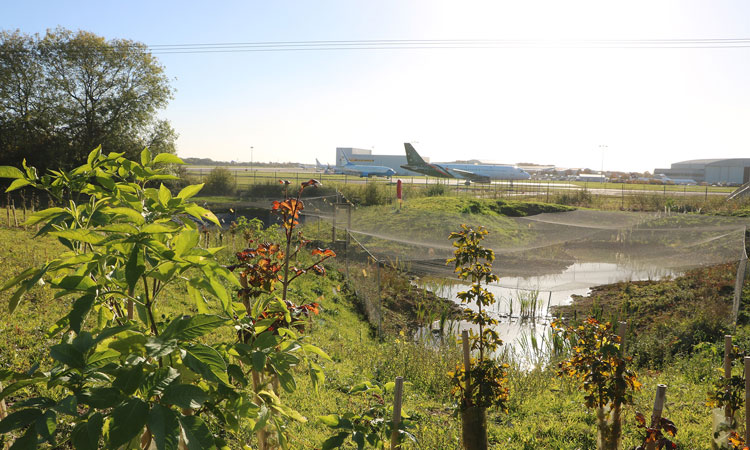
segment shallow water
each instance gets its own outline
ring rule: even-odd
[[[549,310],[551,306],[571,304],[573,295],[587,295],[594,286],[625,281],[653,280],[675,275],[670,269],[644,267],[636,268],[610,263],[574,263],[559,274],[523,278],[519,277],[501,277],[497,283],[492,284],[487,287],[495,295],[496,303],[490,311],[499,322],[496,330],[505,343],[506,351],[512,351],[513,355],[523,364],[527,364],[537,359],[545,353],[544,342],[548,338],[550,317]],[[422,287],[432,290],[438,295],[450,299],[460,304],[457,294],[467,289],[468,285],[456,281],[444,283],[423,283]],[[460,322],[452,332],[458,333],[462,330],[472,328],[471,324]],[[537,340],[536,350],[531,342],[532,335]]]

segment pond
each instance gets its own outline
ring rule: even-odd
[[[528,277],[501,277],[498,282],[487,286],[497,299],[490,312],[499,322],[496,330],[505,343],[502,351],[511,354],[522,365],[536,365],[546,354],[545,343],[549,337],[551,317],[549,311],[552,306],[571,304],[573,295],[587,295],[594,286],[625,281],[656,280],[676,274],[672,270],[655,267],[636,267],[607,263],[573,263],[561,273]],[[466,290],[468,286],[456,280],[435,279],[419,284],[423,287],[432,290],[439,296],[450,299],[460,304],[457,293]],[[451,332],[459,334],[462,330],[472,328],[471,324],[463,322],[453,324]]]

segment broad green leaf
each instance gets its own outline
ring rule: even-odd
[[[175,405],[183,409],[199,409],[209,396],[199,387],[191,384],[172,384],[165,389],[160,403]]]
[[[261,373],[265,370],[266,360],[266,354],[260,351],[257,351],[252,353],[252,364],[253,368],[256,372]]]
[[[180,424],[176,413],[170,409],[155,403],[149,412],[148,421],[148,427],[152,434],[157,450],[177,450],[180,437]]]
[[[189,250],[197,246],[199,241],[200,236],[198,230],[194,229],[186,229],[179,234],[176,239],[172,240],[172,247],[175,253],[175,255],[179,257]]]
[[[148,375],[141,389],[146,392],[148,397],[149,398],[156,395],[161,395],[164,389],[179,378],[180,374],[177,370],[171,367],[163,367],[156,370],[152,373]]]
[[[74,395],[69,395],[61,400],[55,405],[51,408],[60,413],[78,417],[77,404],[77,397]]]
[[[193,316],[184,316],[175,318],[163,332],[160,337],[164,340],[175,339],[179,341],[186,341],[194,339],[214,330],[227,323],[228,319],[215,315],[200,314]]]
[[[138,234],[139,230],[134,226],[128,223],[111,223],[97,230],[101,231],[128,234]]]
[[[193,345],[184,347],[185,354],[183,358],[183,362],[188,368],[210,380],[219,381],[229,386],[229,382],[226,370],[226,363],[217,351],[210,347],[200,344]]]
[[[9,385],[4,389],[0,393],[0,400],[4,399],[21,389],[28,386],[46,381],[48,377],[42,376],[19,380]]]
[[[154,157],[153,162],[155,164],[163,163],[164,164],[185,164],[180,158],[173,154],[167,153],[160,153]]]
[[[179,416],[179,420],[185,435],[185,443],[187,446],[188,450],[215,450],[216,448],[213,437],[205,423],[197,416]]]
[[[343,444],[348,436],[350,432],[340,432],[324,441],[321,448],[322,450],[326,450],[337,449],[343,446]]]
[[[140,155],[141,163],[141,165],[145,166],[149,164],[151,162],[152,158],[151,152],[150,152],[148,148],[144,148]]]
[[[120,369],[117,374],[112,386],[120,390],[124,395],[129,396],[133,394],[141,385],[144,378],[143,367],[140,363],[139,365]]]
[[[167,187],[162,184],[160,184],[158,196],[160,204],[162,204],[162,206],[167,207],[169,202],[172,198],[172,197],[171,193]]]
[[[17,411],[10,414],[2,420],[0,422],[0,434],[4,434],[9,432],[26,426],[36,421],[37,418],[42,416],[42,410],[35,408],[30,408]]]
[[[206,209],[194,204],[190,204],[185,208],[185,212],[201,220],[207,220],[213,223],[218,226],[220,226],[218,219],[212,212]]]
[[[118,389],[111,387],[96,387],[83,392],[80,396],[80,401],[85,404],[89,405],[94,408],[100,409],[104,409],[113,407],[122,401],[124,398]]]
[[[173,224],[172,226],[164,224],[158,223],[152,223],[148,224],[141,228],[141,232],[144,233],[156,234],[159,233],[169,233],[175,231],[175,227]]]
[[[192,284],[188,283],[187,286],[188,295],[192,298],[199,313],[203,314],[208,313],[207,303],[200,291],[192,286]]]
[[[101,330],[94,340],[94,344],[97,344],[109,338],[121,333],[129,330],[133,328],[133,325],[129,324],[125,325],[121,325],[107,328]]]
[[[89,276],[81,275],[70,275],[66,276],[60,280],[55,282],[59,288],[70,291],[74,290],[83,291],[96,286],[96,284]]]
[[[308,352],[313,353],[328,361],[332,361],[332,360],[323,350],[316,346],[311,344],[302,344],[301,346],[304,351]]]
[[[0,289],[0,291],[6,290],[16,285],[21,281],[29,277],[38,270],[35,268],[29,268],[7,281]]]
[[[20,437],[16,439],[12,446],[9,447],[9,450],[33,450],[37,449],[37,444],[38,440],[35,427],[29,427],[25,433]]]
[[[325,425],[329,427],[334,428],[338,426],[341,420],[339,416],[336,414],[331,414],[319,417],[319,421]]]
[[[5,192],[10,192],[32,184],[31,182],[23,178],[19,178],[14,180],[6,190]]]
[[[101,146],[98,146],[98,147],[91,151],[88,156],[87,159],[87,164],[90,165],[98,158],[101,153]]]
[[[138,211],[134,209],[126,207],[116,207],[114,208],[106,208],[105,212],[123,216],[127,217],[130,221],[137,225],[145,223],[145,219],[142,214]]]
[[[139,245],[135,244],[129,256],[125,269],[126,280],[130,293],[134,290],[136,284],[145,270],[145,266],[143,264]]]
[[[85,365],[85,362],[83,353],[70,344],[62,343],[50,347],[50,356],[55,360],[74,368],[83,369]]]
[[[97,450],[100,448],[99,441],[102,433],[103,421],[103,416],[99,413],[95,413],[87,421],[78,423],[73,430],[71,437],[72,444],[76,450]]]
[[[24,177],[23,172],[19,169],[15,167],[11,166],[0,166],[0,178],[5,178],[20,179]]]
[[[112,362],[114,362],[120,359],[121,355],[120,353],[116,351],[111,349],[107,349],[107,350],[95,352],[88,357],[86,361],[86,365],[85,370],[90,371],[98,369]]]
[[[69,240],[70,241],[77,241],[94,244],[98,244],[105,239],[102,236],[85,229],[71,229],[67,230],[54,231],[49,233],[50,235]]]
[[[55,433],[57,426],[57,417],[56,413],[52,410],[47,410],[43,415],[36,419],[35,427],[37,435],[45,442],[51,442]]]
[[[293,375],[289,372],[284,371],[277,374],[281,385],[284,390],[290,393],[296,391],[296,383]]]
[[[141,432],[146,424],[148,418],[149,408],[147,404],[138,398],[132,398],[113,410],[109,430],[109,440],[112,448],[116,448],[127,443]]]
[[[205,184],[203,183],[195,185],[189,185],[184,188],[178,193],[177,197],[185,200],[190,198],[194,196],[201,191]]]
[[[52,217],[61,214],[65,212],[63,208],[56,207],[52,207],[33,213],[27,220],[23,225],[29,226],[34,225],[42,221],[47,220]]]

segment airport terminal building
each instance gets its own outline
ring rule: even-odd
[[[345,154],[352,164],[360,165],[381,166],[389,167],[396,171],[396,175],[421,175],[399,167],[407,164],[405,152],[399,155],[376,155],[372,154],[372,150],[347,147],[336,147],[336,166],[342,166],[346,164]],[[429,161],[426,157],[424,161]]]
[[[655,168],[654,175],[662,175],[674,179],[691,179],[699,183],[704,182],[710,184],[740,185],[750,181],[750,158],[734,158],[732,159],[702,159],[685,161],[671,164],[671,168],[667,169]]]

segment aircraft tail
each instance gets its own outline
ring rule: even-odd
[[[408,165],[415,166],[426,165],[426,163],[410,143],[404,143]]]
[[[346,154],[343,152],[340,154],[342,155],[344,159],[346,164],[350,164],[350,161]]]
[[[322,164],[321,164],[317,158],[315,159],[316,163],[316,168],[318,169],[322,169],[324,168]]]

